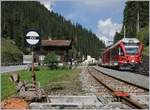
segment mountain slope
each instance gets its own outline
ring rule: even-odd
[[[24,40],[23,42],[24,35],[24,31],[29,28],[34,28],[40,31],[42,36],[42,39],[46,39],[50,38],[55,39],[72,39],[73,41],[73,53],[81,53],[81,55],[86,55],[88,54],[94,57],[98,58],[100,54],[99,50],[105,46],[96,36],[96,35],[89,30],[88,30],[84,28],[79,24],[73,24],[69,21],[65,20],[66,19],[57,13],[51,12],[50,12],[42,5],[38,2],[34,1],[2,1],[1,3],[1,7],[2,17],[1,15],[2,20],[1,24],[2,30],[2,37],[5,38],[9,38],[14,41],[19,49],[26,53],[26,48],[24,48]]]

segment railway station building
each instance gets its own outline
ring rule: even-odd
[[[72,47],[72,40],[53,40],[50,39],[46,40],[42,40],[41,43],[41,47],[38,51],[37,50],[35,54],[38,56],[38,61],[41,65],[42,64],[46,55],[51,52],[55,52],[58,57],[59,63],[64,64],[66,64],[69,60],[70,56],[69,58],[69,49],[73,48]]]

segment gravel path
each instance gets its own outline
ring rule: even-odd
[[[101,95],[110,95],[110,93],[108,93],[108,90],[93,78],[88,72],[87,68],[86,66],[83,70],[82,68],[82,73],[81,71],[80,75],[79,79],[80,77],[81,86],[86,95],[97,95],[98,92],[100,96]]]

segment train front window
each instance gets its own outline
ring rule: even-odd
[[[124,43],[125,46],[139,46],[139,43]]]
[[[130,55],[134,55],[138,54],[138,48],[126,48],[126,54]]]

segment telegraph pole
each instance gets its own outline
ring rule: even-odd
[[[139,32],[139,10],[137,13],[137,32]]]
[[[126,29],[124,24],[124,39],[126,36]]]
[[[137,32],[139,32],[139,3],[137,1],[137,22],[136,29],[137,27]]]

